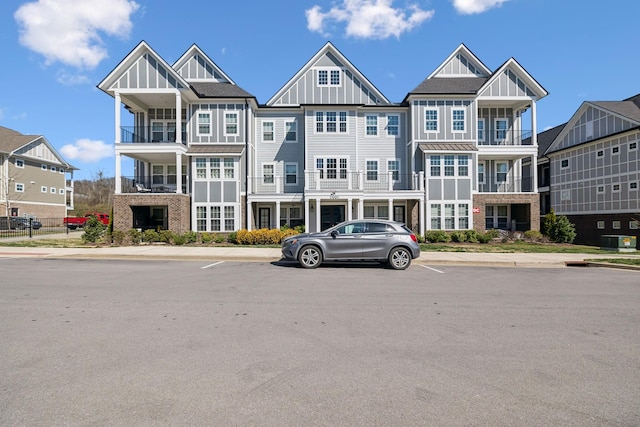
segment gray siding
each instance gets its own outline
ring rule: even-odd
[[[480,96],[513,97],[536,97],[535,93],[520,79],[516,72],[508,68],[501,73],[497,79],[490,84],[490,86],[480,93]]]
[[[469,60],[465,55],[457,54],[448,62],[441,69],[434,77],[453,76],[466,76],[471,77],[475,76],[480,77],[487,77],[480,69],[479,64],[474,66],[474,61]]]
[[[245,115],[245,104],[193,104],[189,106],[189,135],[191,143],[240,143],[245,141],[246,124]],[[210,135],[198,135],[198,112],[211,112],[211,130]],[[236,135],[225,135],[225,112],[238,112],[238,131]]]
[[[206,80],[218,82],[227,82],[227,81],[214,66],[214,65],[198,54],[195,54],[190,58],[176,71],[186,80]]]
[[[181,89],[183,88],[172,74],[173,70],[169,71],[150,54],[146,53],[139,58],[117,81],[110,89],[163,89],[174,88]]]
[[[413,130],[415,139],[423,141],[436,141],[440,142],[453,141],[475,141],[476,137],[476,118],[475,105],[472,100],[421,100],[413,102],[412,107],[414,112],[415,122]],[[465,132],[454,132],[452,129],[452,110],[461,109],[465,111]],[[425,129],[425,111],[434,109],[438,111],[438,132],[427,132]]]
[[[600,138],[630,129],[638,125],[626,120],[624,120],[605,111],[589,106],[577,120],[573,126],[559,143],[559,144],[553,148],[562,149]]]

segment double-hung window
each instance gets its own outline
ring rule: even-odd
[[[507,119],[496,119],[495,122],[495,138],[496,142],[503,142],[506,140],[507,136]]]
[[[459,157],[458,155],[458,176],[468,176],[469,172],[468,171],[468,156],[464,155],[460,155]]]
[[[211,135],[211,112],[199,112],[197,116],[198,126],[198,135]]]
[[[235,177],[235,163],[233,158],[224,158],[223,160],[224,172],[224,178],[227,179],[234,179]]]
[[[268,163],[270,164],[264,164],[262,165],[263,173],[263,184],[274,184],[274,168],[275,168],[274,164]]]
[[[503,162],[500,162],[496,163],[496,181],[500,183],[508,181],[507,180],[508,164]]]
[[[485,164],[484,162],[480,162],[477,164],[478,172],[478,183],[483,184],[485,184]]]
[[[444,176],[449,176],[447,177],[455,176],[455,156],[451,155],[445,155],[444,158]]]
[[[297,122],[295,121],[289,121],[285,122],[285,130],[286,134],[285,138],[285,142],[296,142],[297,140]]]
[[[438,109],[426,109],[425,112],[425,132],[438,132]]]
[[[323,112],[317,111],[315,115],[316,119],[316,133],[347,133],[347,112]]]
[[[18,168],[24,168],[24,160],[20,159],[16,159],[15,163],[15,167]]]
[[[378,179],[378,161],[376,160],[367,160],[366,163],[366,180],[369,181],[377,181]]]
[[[367,115],[366,118],[366,135],[369,136],[376,136],[378,133],[378,117],[375,115]]]
[[[285,185],[296,185],[298,182],[297,174],[298,168],[298,164],[296,163],[285,163],[284,167],[285,169]]]
[[[273,142],[274,140],[274,122],[269,121],[267,122],[263,122],[262,125],[263,141],[268,142]]]
[[[391,116],[387,116],[387,135],[390,136],[398,136],[399,134],[399,116],[395,115],[389,115]]]
[[[452,132],[465,132],[465,110],[461,109],[452,109]]]
[[[393,181],[399,181],[400,179],[400,161],[397,159],[389,159],[387,163],[387,168],[391,175]]]
[[[485,141],[485,119],[483,118],[479,118],[477,124],[477,136],[478,142],[482,142],[481,143]]]
[[[436,155],[430,157],[430,176],[437,177],[435,176],[440,176],[441,160],[440,156]]]
[[[238,112],[225,112],[225,135],[232,136],[238,135]]]
[[[320,174],[320,179],[347,179],[347,158],[316,158],[316,170],[318,170]]]

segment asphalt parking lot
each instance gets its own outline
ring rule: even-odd
[[[415,265],[404,271],[387,270],[374,264],[328,265],[310,271],[282,262],[69,260],[0,258],[0,425],[213,425],[322,426],[457,425],[528,426],[532,425],[631,426],[640,425],[640,333],[640,283],[637,272],[597,268],[527,269]]]

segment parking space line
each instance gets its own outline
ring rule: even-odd
[[[426,269],[428,269],[436,272],[442,274],[444,274],[444,272],[434,268],[423,265],[419,265],[422,267]]]
[[[201,267],[201,269],[206,269],[212,267],[213,267],[220,264],[224,262],[225,261],[220,261],[218,262]]]

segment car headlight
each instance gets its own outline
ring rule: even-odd
[[[296,243],[297,243],[298,239],[294,239],[296,238],[292,239],[288,239],[283,242],[283,246],[286,247],[293,245]]]

